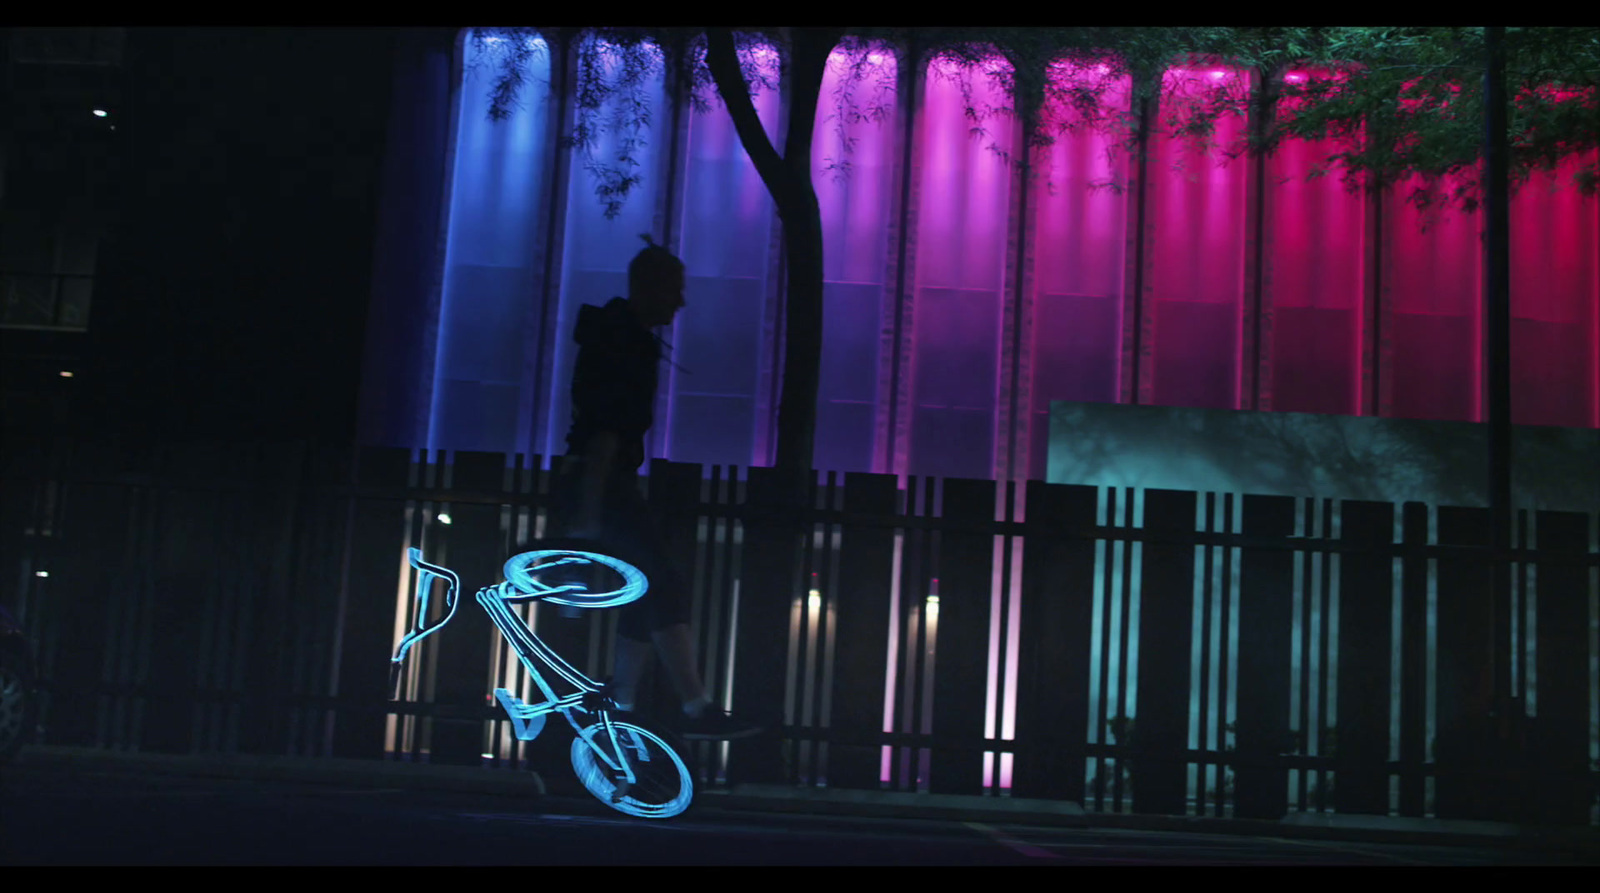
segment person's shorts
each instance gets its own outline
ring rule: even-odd
[[[642,498],[635,481],[618,477],[608,485],[604,506],[601,541],[610,555],[636,566],[648,580],[647,592],[639,600],[620,608],[619,633],[632,641],[649,642],[653,632],[675,625],[689,623],[691,610],[689,582],[679,570],[680,558],[668,550],[663,518]],[[578,493],[577,474],[558,474],[554,486],[551,518],[558,533],[565,531],[574,515]]]

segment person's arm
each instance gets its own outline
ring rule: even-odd
[[[591,537],[597,534],[601,523],[606,487],[610,480],[620,449],[620,438],[614,431],[600,430],[589,436],[583,456],[583,465],[580,486],[578,513],[573,529],[575,535]]]

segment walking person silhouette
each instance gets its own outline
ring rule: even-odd
[[[585,305],[579,309],[574,338],[579,347],[571,387],[572,419],[556,483],[557,513],[566,517],[566,536],[602,543],[604,549],[638,567],[649,581],[645,596],[621,609],[610,693],[624,712],[635,708],[639,684],[653,652],[658,653],[683,707],[678,731],[685,739],[718,740],[749,737],[762,731],[759,726],[736,718],[712,703],[698,669],[690,627],[690,588],[666,545],[662,518],[643,499],[638,488],[638,470],[645,461],[644,437],[652,425],[663,343],[653,330],[670,325],[684,305],[685,264],[677,257],[645,236],[648,245],[628,265],[628,298],[615,297],[603,306]]]

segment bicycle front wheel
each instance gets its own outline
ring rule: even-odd
[[[602,722],[591,725],[572,741],[571,756],[574,772],[586,789],[604,804],[626,814],[643,818],[665,819],[678,815],[687,809],[693,799],[693,782],[687,766],[674,748],[659,735],[633,723],[614,720],[611,724],[615,734],[615,744]],[[612,764],[630,769],[635,779],[629,783],[625,772],[613,768]]]

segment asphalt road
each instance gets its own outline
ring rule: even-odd
[[[700,805],[673,821],[630,820],[592,801],[428,792],[383,788],[144,775],[117,770],[76,772],[56,767],[12,767],[0,774],[0,865],[109,865],[773,865],[796,866],[868,865],[943,866],[970,865],[1356,865],[1381,866],[1594,865],[1576,856],[1479,848],[1317,841],[1168,832],[1054,828],[928,820],[854,818],[729,811]]]

